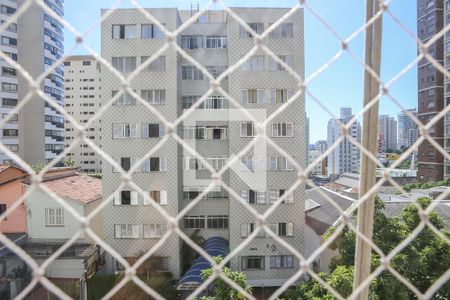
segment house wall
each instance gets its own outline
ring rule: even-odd
[[[61,205],[57,203],[54,199],[40,189],[35,189],[27,199],[28,210],[27,219],[28,224],[32,224],[29,228],[28,234],[29,238],[44,239],[66,239],[71,238],[80,227],[79,221],[64,208],[64,226],[46,226],[45,221],[45,208],[61,208]],[[71,206],[78,214],[84,216],[84,210],[83,205],[67,199],[67,204]],[[85,233],[81,232],[80,239],[84,239]]]
[[[0,222],[0,229],[2,233],[10,233],[27,232],[27,224],[26,207],[25,203],[23,203],[13,211],[8,216],[4,221]],[[0,186],[0,204],[6,204],[7,209],[11,206],[22,196],[23,192],[23,187],[19,180],[17,180]]]

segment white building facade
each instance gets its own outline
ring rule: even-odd
[[[86,124],[101,107],[101,88],[100,84],[101,66],[92,56],[69,56],[64,63],[65,75],[65,110],[81,125]],[[91,149],[86,143],[81,142],[68,153],[68,158],[73,159],[74,165],[80,167],[80,171],[86,173],[101,173],[101,159],[96,152]],[[100,147],[101,147],[100,132],[100,120],[95,120],[87,130],[87,138]],[[74,140],[77,134],[72,124],[66,121],[65,126],[65,147],[67,148]]]

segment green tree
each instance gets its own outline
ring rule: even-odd
[[[230,299],[237,300],[242,300],[246,299],[245,295],[231,287],[227,283],[220,279],[216,279],[213,284],[213,288],[210,295],[200,298],[203,300],[208,300],[212,299],[217,300],[226,300]],[[226,276],[236,283],[249,293],[251,294],[251,288],[248,284],[246,275],[242,272],[234,271],[227,267],[221,268],[225,276]],[[202,271],[201,274],[202,279],[205,281],[212,275],[214,269],[210,268]],[[222,260],[222,257],[214,257],[215,264],[219,264]]]
[[[416,237],[413,241],[392,259],[391,266],[422,292],[426,291],[435,281],[447,271],[450,266],[450,248],[446,241],[439,237],[430,228],[425,227]],[[375,208],[373,242],[386,254],[396,247],[399,243],[409,236],[414,229],[418,226],[421,220],[416,206],[412,204],[407,205],[398,217],[389,218],[384,213],[384,202],[377,198]],[[330,268],[331,274],[320,273],[319,276],[343,296],[347,297],[352,292],[353,270],[356,237],[354,233],[346,227],[331,245],[332,249],[337,249],[340,254],[331,261]],[[414,298],[413,293],[393,276],[390,272],[385,271],[370,283],[370,299],[394,299],[405,300]],[[286,292],[287,299],[335,299],[332,295],[315,280],[309,280]],[[433,210],[428,217],[430,222],[439,230],[449,238],[450,233],[445,230],[445,221]],[[432,299],[450,299],[450,283],[445,283]],[[380,265],[380,259],[379,254],[372,252],[372,271]],[[427,197],[416,200],[422,208],[426,208],[432,200]],[[331,228],[324,237],[328,238],[336,228]]]
[[[32,165],[31,166],[32,169],[37,173],[38,173],[47,165],[43,162],[38,162]]]
[[[73,167],[75,165],[75,161],[74,161],[73,157],[67,157],[63,162],[65,167]]]

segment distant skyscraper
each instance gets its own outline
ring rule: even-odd
[[[434,118],[444,108],[444,75],[434,67],[426,59],[422,59],[418,64],[418,117],[424,125]],[[417,30],[419,39],[423,42],[427,42],[437,33],[443,29],[444,21],[444,0],[418,0],[417,19],[418,19]],[[424,142],[419,146],[418,153],[418,177],[420,181],[438,181],[442,179],[444,175],[444,159],[442,154],[429,142]],[[434,57],[439,63],[444,64],[444,35],[442,35],[436,42],[430,45],[427,50],[430,55]],[[429,131],[430,136],[440,145],[443,146],[444,123],[441,117]],[[450,66],[448,60],[445,61],[446,69]]]
[[[321,152],[322,153],[326,151],[328,149],[327,142],[326,140],[320,140],[315,143],[316,149],[317,150]]]
[[[404,111],[398,114],[398,147],[399,149],[403,147],[409,147],[413,145],[417,139],[417,126],[409,116],[408,116]],[[414,109],[409,109],[406,111],[417,117],[417,111],[414,107]]]
[[[395,150],[397,147],[397,122],[394,118],[387,115],[379,115],[379,123],[378,136],[380,144],[379,151],[381,152],[385,152],[390,149]]]
[[[329,155],[327,163],[328,165],[327,169],[328,175],[336,175],[348,172],[357,173],[359,172],[360,154],[359,148],[353,144],[346,138],[332,151],[333,152]],[[348,123],[353,116],[351,108],[341,108],[341,120],[332,119],[328,121],[327,136],[327,141],[328,147],[332,147],[334,143],[338,140],[342,133],[341,132],[340,122],[345,124]],[[356,120],[349,129],[349,135],[360,143],[361,140],[361,125]]]

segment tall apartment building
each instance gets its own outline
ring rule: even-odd
[[[18,48],[18,63],[24,67],[33,78],[37,78],[54,64],[63,54],[63,26],[47,13],[36,3],[32,3],[19,19],[17,24]],[[19,142],[19,155],[27,162],[31,164],[50,161],[63,151],[64,145],[64,120],[61,114],[38,95],[34,95],[20,111],[18,118],[19,130],[18,134]],[[62,106],[64,102],[63,95],[63,66],[61,65],[47,75],[41,85],[41,89],[50,97]],[[18,90],[14,91],[18,94],[18,99],[23,99],[30,90],[29,83],[22,75],[18,73]],[[63,17],[63,2],[59,0],[46,0],[45,3],[59,16]],[[18,7],[27,2],[26,0],[17,0]]]
[[[444,75],[434,67],[427,60],[423,59],[418,63],[418,118],[425,124],[439,113],[444,108]],[[420,40],[425,43],[443,28],[444,0],[417,0],[417,12],[418,20],[417,29]],[[421,181],[437,181],[442,180],[444,173],[443,155],[432,145],[428,141],[424,141],[419,147],[418,152],[418,179]],[[440,38],[428,48],[428,51],[439,63],[444,64],[444,46],[443,42],[444,38]],[[438,144],[443,146],[444,124],[442,117],[430,131],[428,132]]]
[[[397,149],[397,122],[394,118],[387,115],[379,115],[379,125],[378,132],[379,146],[380,144],[379,151],[381,152],[385,152],[390,149],[394,150]]]
[[[359,148],[350,142],[348,138],[346,138],[329,154],[327,161],[327,169],[328,175],[339,175],[347,172],[358,173],[360,165],[360,152]],[[327,128],[327,143],[328,147],[332,147],[342,134],[341,127],[341,123],[346,124],[350,121],[353,116],[351,108],[341,108],[341,115],[339,120],[335,119],[330,119]],[[349,129],[349,135],[354,139],[359,142],[361,141],[361,125],[356,120]]]
[[[0,108],[3,120],[7,115],[18,103],[18,81],[16,69],[6,62],[6,61],[2,59],[0,60],[1,70],[1,108]],[[15,153],[19,153],[19,130],[18,117],[17,115],[3,126],[1,133],[1,142],[11,151]],[[0,48],[2,52],[6,54],[12,59],[16,61],[18,57],[17,40],[17,22],[8,26],[7,30],[1,32],[1,43]],[[5,0],[0,0],[1,10],[0,18],[2,25],[13,14],[14,14],[17,8],[17,4],[15,1]],[[10,162],[11,158],[4,153],[0,151],[0,162]]]
[[[133,176],[134,182],[151,195],[169,215],[175,216],[210,183],[211,175],[198,158],[188,153],[170,137],[163,146],[149,156]],[[221,94],[215,90],[176,131],[188,143],[216,169],[221,168],[231,155],[239,153],[252,139],[256,132],[254,125]],[[131,88],[168,120],[173,121],[196,102],[210,87],[209,79],[170,46],[164,53],[142,71],[131,83]],[[252,36],[224,11],[210,11],[181,33],[176,42],[215,77],[242,58],[255,45]],[[120,96],[102,120],[102,148],[108,153],[126,170],[155,146],[167,132],[159,119],[138,101],[128,96]],[[256,117],[262,120],[282,105],[295,91],[298,85],[283,67],[259,49],[250,59],[221,82],[222,87]],[[145,200],[128,187],[116,193],[114,203],[105,207],[104,232],[106,242],[113,247],[124,257],[131,257],[149,249],[156,244],[166,228],[165,219]],[[264,156],[260,156],[263,147],[255,147],[241,157],[237,167],[224,173],[222,180],[257,210],[263,212],[298,180],[292,163],[268,145]],[[120,9],[113,12],[102,24],[102,56],[126,76],[165,44],[165,35],[136,9]],[[188,236],[198,229],[205,239],[218,236],[227,239],[230,249],[235,249],[255,228],[255,217],[222,188],[215,188],[185,215],[180,225]],[[298,260],[274,240],[262,233],[230,261],[231,268],[245,272],[253,286],[278,286],[298,271]],[[305,127],[304,98],[300,97],[295,103],[272,120],[267,130],[275,142],[292,156],[301,167],[305,161]],[[284,61],[300,74],[304,74],[303,29],[303,13],[299,10],[266,38],[265,43]],[[269,219],[270,226],[280,237],[302,252],[304,216],[304,186],[291,193]],[[232,8],[236,13],[259,33],[282,17],[289,10],[278,8]],[[155,253],[167,269],[180,279],[180,239],[173,233]],[[172,32],[191,16],[191,11],[180,11],[174,8],[157,8],[148,10]],[[104,159],[102,166],[104,198],[112,194],[119,185],[121,177]],[[103,106],[120,89],[121,83],[107,70],[102,70],[102,100]],[[261,170],[265,177],[257,182],[258,186],[246,178]],[[111,271],[116,267],[114,260],[108,257],[107,262]]]
[[[446,152],[450,152],[450,115],[448,112],[444,119],[444,127],[443,132],[445,141],[443,142],[444,148]],[[450,34],[448,31],[444,37],[444,42],[445,46],[444,51],[445,58],[444,63],[447,70],[450,66]],[[443,107],[450,105],[450,80],[444,76],[444,81],[445,87],[444,94],[445,100],[443,100]],[[450,13],[450,2],[446,0],[444,10],[446,25],[450,23],[449,19]],[[444,158],[444,178],[450,178],[450,161]]]
[[[418,135],[418,129],[417,125],[413,121],[404,111],[403,111],[398,114],[398,149],[401,149],[403,147],[410,147],[417,141]],[[416,108],[405,110],[410,113],[417,118],[417,110]]]
[[[80,55],[82,56],[69,56],[64,63],[65,75],[65,109],[70,115],[82,125],[88,122],[101,107],[101,87],[100,85],[101,65],[91,56]],[[94,151],[85,143],[80,143],[68,153],[68,157],[73,158],[74,165],[80,168],[80,172],[91,173],[101,173],[101,159],[98,154]],[[97,119],[87,130],[87,137],[97,145],[101,147],[100,132],[100,123]],[[77,135],[72,124],[66,120],[65,127],[65,147],[68,147],[73,142]]]

